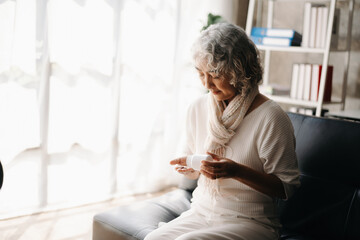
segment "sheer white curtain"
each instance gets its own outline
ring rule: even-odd
[[[155,191],[176,183],[178,177],[167,162],[179,152],[183,121],[187,105],[195,98],[204,93],[191,64],[190,47],[205,22],[208,13],[220,14],[232,22],[236,19],[237,0],[209,0],[195,1],[187,0],[157,1],[135,0],[1,0],[0,8],[0,157],[5,169],[5,180],[0,195],[0,218],[31,212],[38,207],[47,208],[67,206],[105,199],[110,196]]]

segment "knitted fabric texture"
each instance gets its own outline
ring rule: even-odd
[[[251,88],[247,91],[242,91],[245,93],[236,95],[230,102],[227,107],[224,101],[217,101],[211,93],[208,99],[209,117],[208,127],[209,133],[205,144],[205,148],[209,152],[217,155],[221,157],[225,157],[226,145],[229,141],[234,135],[236,129],[244,118],[253,101],[259,92],[257,87]],[[220,194],[218,179],[213,180],[209,178],[205,179],[208,191],[212,198],[216,198],[216,194]]]
[[[230,102],[228,106],[222,101],[217,101],[211,93],[208,101],[209,113],[209,120],[208,124],[209,128],[209,134],[206,142],[205,148],[209,152],[224,157],[225,155],[226,144],[232,137],[235,133],[236,129],[244,118],[253,101],[259,92],[257,87],[251,89],[244,94],[240,94],[236,95],[234,99]]]

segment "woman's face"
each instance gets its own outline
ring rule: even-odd
[[[199,65],[195,67],[199,74],[200,79],[205,88],[207,88],[214,96],[217,101],[225,101],[229,102],[236,96],[237,92],[234,86],[231,85],[229,76],[222,74],[221,75],[215,72],[208,68],[206,64],[199,64]]]

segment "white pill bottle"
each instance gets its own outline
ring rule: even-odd
[[[203,160],[212,161],[213,159],[210,155],[204,154],[197,154],[195,155],[191,155],[187,156],[186,161],[187,166],[194,169],[195,170],[199,171],[200,169],[202,159]]]

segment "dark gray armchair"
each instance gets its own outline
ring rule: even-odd
[[[283,226],[280,240],[313,240],[317,239],[356,240],[360,239],[360,147],[360,123],[336,119],[315,117],[288,113],[294,127],[297,145],[296,149],[301,175],[301,186],[288,201],[279,201],[280,211],[280,219]],[[189,208],[192,190],[194,189],[196,182],[184,181],[179,188],[160,197],[116,208],[96,215],[93,221],[93,240],[119,240],[142,239],[150,232],[158,227],[159,222],[168,222]]]

